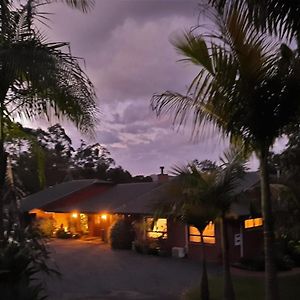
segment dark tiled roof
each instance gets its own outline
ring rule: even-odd
[[[253,199],[254,198],[248,197],[250,196],[244,193],[248,191],[253,189],[252,188],[258,185],[260,180],[259,177],[259,173],[257,172],[248,172],[243,178],[240,182],[234,192],[238,195],[237,199],[238,200],[231,205],[231,210],[230,214],[237,216],[243,216],[250,215],[251,213],[251,203]]]
[[[153,214],[157,208],[157,204],[167,202],[170,198],[178,197],[178,193],[173,188],[176,183],[176,178],[165,183],[153,182],[118,184],[113,186],[106,191],[89,197],[84,202],[74,204],[73,208],[71,203],[67,209],[58,205],[55,206],[54,212],[60,212],[74,210],[78,210],[87,213],[97,213],[103,211],[107,211],[111,213],[138,214]],[[78,191],[93,184],[100,183],[110,184],[107,182],[92,180],[76,180],[57,185],[27,197],[21,203],[21,207],[23,211],[28,211],[34,208],[41,208],[53,202]],[[236,189],[234,193],[239,194],[250,189],[259,182],[258,172],[248,172],[241,181],[239,185]],[[232,205],[231,213],[235,215],[245,215],[249,214],[250,205],[247,197],[241,197],[238,202]]]
[[[109,184],[109,182],[92,179],[86,179],[82,180],[73,180],[68,182],[64,182],[51,187],[45,189],[41,191],[28,196],[21,200],[21,211],[30,211],[31,209],[44,207],[46,205],[58,200],[83,189],[94,184],[102,183],[103,184]]]
[[[124,202],[122,206],[115,208],[114,211],[118,213],[135,214],[148,214],[150,215],[154,213],[159,205],[164,203],[169,202],[170,198],[178,197],[178,192],[176,195],[176,188],[173,186],[176,185],[176,177],[174,179],[164,184],[160,185],[146,193],[135,198],[128,202]],[[240,194],[248,190],[254,186],[259,182],[259,177],[257,172],[249,172],[241,179],[237,187],[234,192],[236,194]],[[231,209],[231,213],[241,215],[245,215],[249,214],[250,207],[250,203],[246,197],[241,197],[237,202],[233,204]]]
[[[114,186],[110,189],[102,194],[98,196],[94,196],[77,206],[77,209],[83,212],[90,213],[88,212],[95,213],[102,211],[116,212],[123,213],[121,207],[126,207],[128,203],[144,194],[149,192],[154,189],[161,184],[157,182],[147,182],[145,183],[135,183],[119,184]]]
[[[178,197],[178,195],[172,195],[172,188],[176,181],[172,180],[173,181],[166,182],[157,186],[153,189],[144,194],[137,197],[125,203],[121,206],[115,208],[114,210],[116,213],[135,214],[141,214],[148,215],[154,214],[156,210],[160,203],[169,202],[170,198]]]
[[[241,192],[249,190],[251,188],[258,183],[259,183],[259,173],[257,172],[247,172],[244,177],[240,180],[234,192],[237,194],[241,193]]]

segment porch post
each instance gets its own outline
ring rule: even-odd
[[[243,229],[243,222],[240,222],[240,257],[243,258],[244,256],[244,244]]]

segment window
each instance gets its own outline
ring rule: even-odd
[[[258,227],[263,225],[263,219],[261,218],[254,218],[252,219],[248,219],[244,221],[244,228],[249,228]]]
[[[211,244],[215,244],[215,231],[214,224],[213,222],[209,222],[209,223],[206,227],[203,232],[203,235],[204,243]],[[196,227],[190,226],[189,229],[189,240],[190,242],[199,243],[201,242],[200,232],[199,231]]]
[[[147,236],[150,238],[161,238],[166,239],[167,237],[167,219],[162,218],[155,220],[152,218],[147,218],[146,220]]]

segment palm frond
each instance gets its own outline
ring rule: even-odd
[[[42,5],[54,3],[64,3],[72,8],[78,9],[85,13],[89,11],[93,8],[95,4],[95,0],[33,0],[30,2],[33,2],[32,5]]]
[[[247,5],[248,12],[248,17],[251,22],[255,25],[256,29],[273,34],[282,38],[286,37],[287,39],[291,40],[299,37],[300,29],[300,5],[298,1],[276,0],[266,0],[262,1],[258,0],[210,0],[209,2],[212,4],[222,13],[228,4],[235,5]]]
[[[38,37],[34,36],[29,39],[17,41],[2,48],[0,52],[0,60],[5,62],[3,68],[6,72],[6,78],[12,91],[13,100],[8,97],[11,106],[14,110],[15,114],[24,115],[29,119],[33,119],[44,114],[49,117],[52,111],[58,117],[64,116],[76,124],[77,127],[83,131],[91,131],[95,122],[97,111],[95,104],[95,92],[92,84],[83,70],[81,69],[78,58],[74,57],[69,52],[63,52],[63,47],[68,45],[65,43],[41,43]]]
[[[169,91],[160,95],[154,95],[152,99],[152,109],[159,115],[169,114],[179,127],[185,126],[189,119],[193,127],[192,136],[197,136],[209,127],[218,130],[232,141],[242,141],[247,149],[255,149],[259,145],[272,145],[275,139],[282,134],[287,125],[295,121],[299,114],[300,109],[299,102],[300,87],[299,83],[300,67],[300,61],[296,53],[284,45],[275,44],[264,32],[258,32],[247,16],[247,5],[243,4],[236,6],[229,5],[224,7],[222,15],[212,15],[218,27],[218,31],[210,35],[202,32],[197,36],[194,29],[192,33],[185,33],[181,39],[177,37],[175,45],[187,60],[200,67],[198,74],[192,82],[186,94],[181,94]]]

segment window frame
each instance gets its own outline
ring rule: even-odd
[[[246,230],[250,230],[255,229],[262,228],[264,223],[262,217],[255,217],[257,218],[252,218],[244,219],[243,222],[243,229]],[[252,221],[253,222],[253,226],[247,226],[246,228],[246,222]],[[255,220],[259,220],[259,224],[257,225],[255,224]]]
[[[146,237],[149,239],[167,239],[168,235],[168,222],[167,218],[159,218],[156,220],[152,217],[146,217],[145,219],[146,227],[145,229],[146,233]],[[157,230],[153,230],[155,227],[159,219],[165,220],[166,229],[165,231]],[[149,233],[154,233],[158,235],[160,234],[160,236],[154,237],[149,236]],[[149,229],[148,225],[150,222],[153,223],[152,230]],[[150,220],[152,221],[147,221]]]
[[[189,243],[197,244],[201,244],[201,236],[199,230],[194,226],[188,226],[188,237]],[[207,224],[207,225],[203,232],[204,233],[207,227],[213,225],[213,235],[205,234],[203,234],[203,236],[204,244],[209,245],[215,245],[216,243],[216,236],[215,223],[211,221]],[[198,234],[192,234],[191,231],[191,227],[196,229],[198,232]],[[199,241],[193,241],[192,242],[191,237],[199,237]],[[214,240],[212,241],[214,242],[208,242],[206,241],[210,239]]]

